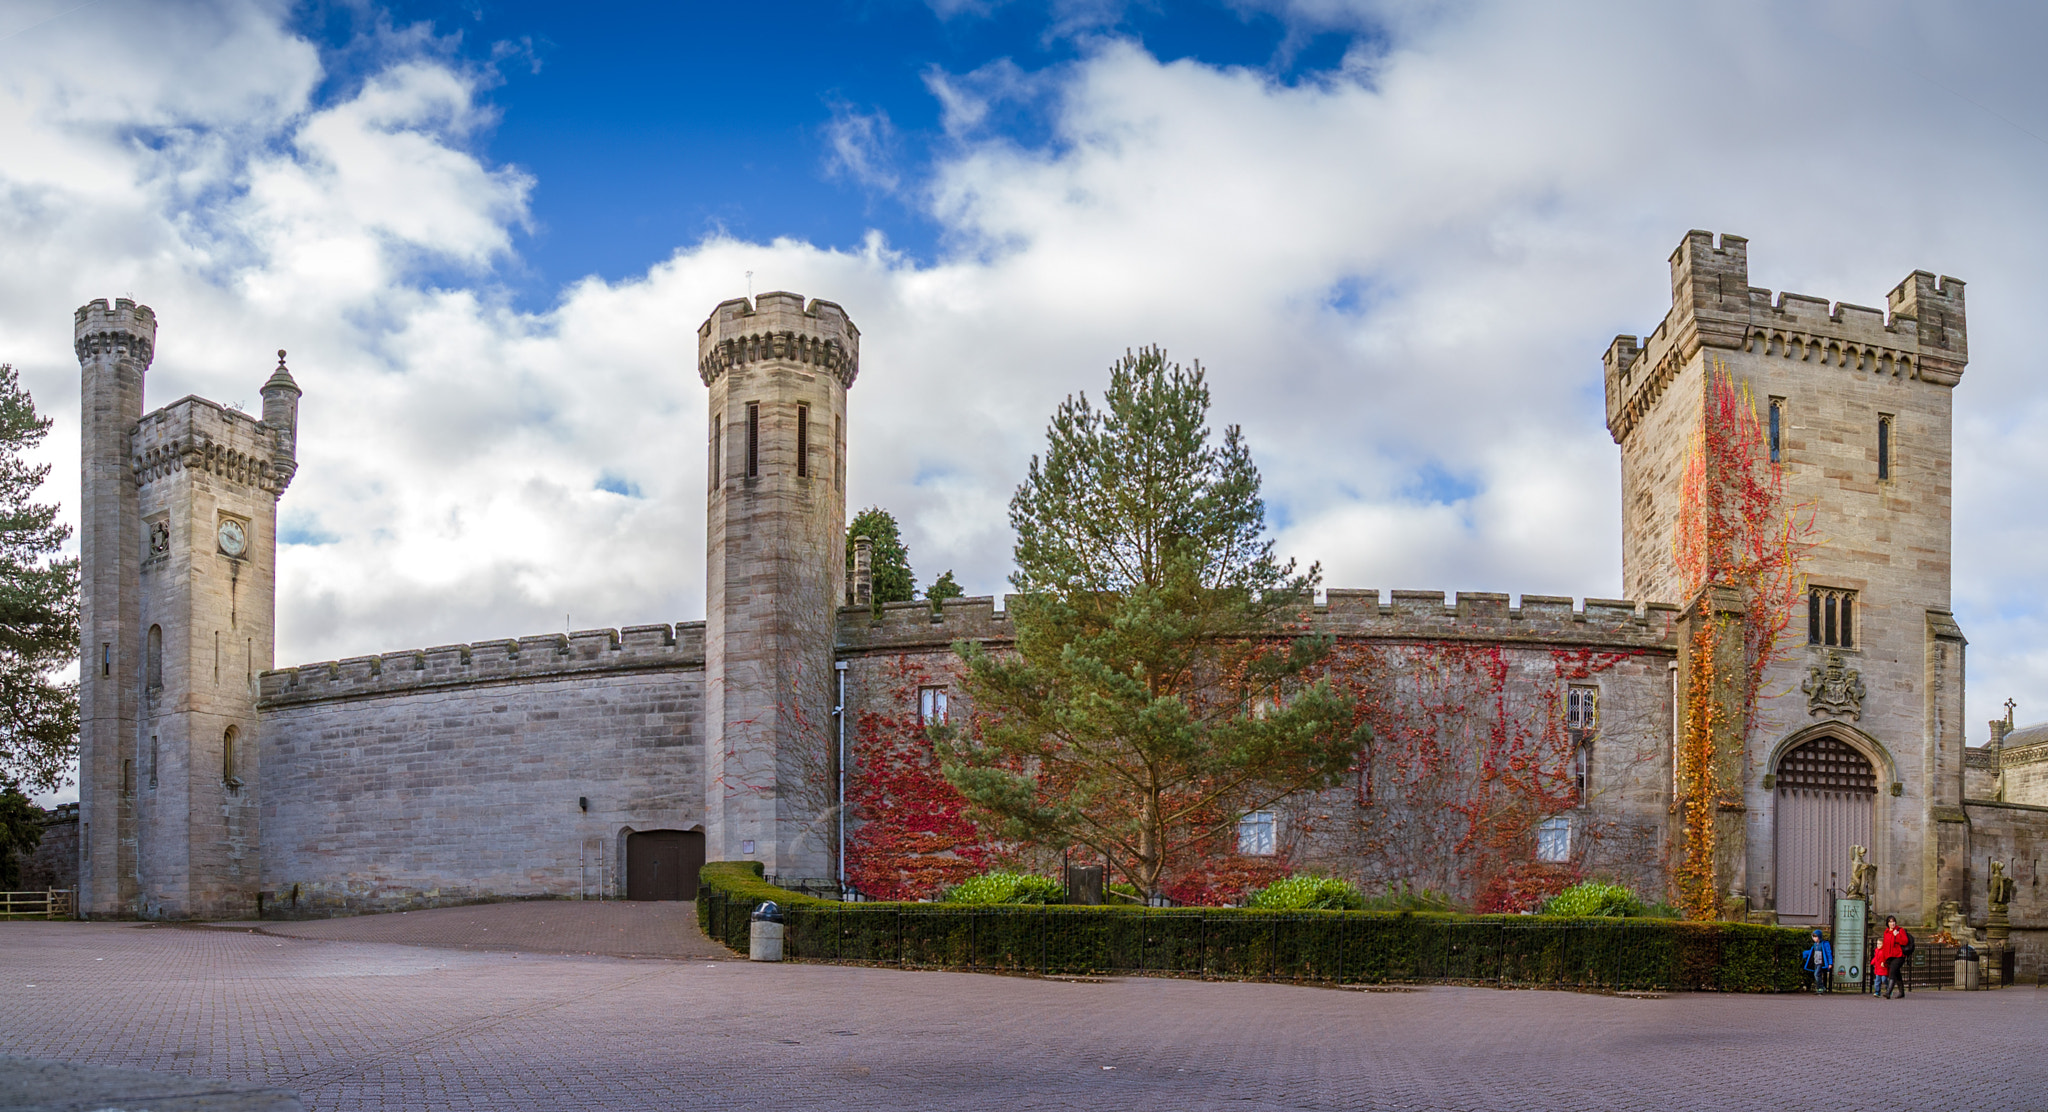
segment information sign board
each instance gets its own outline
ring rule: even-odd
[[[1867,901],[1859,898],[1837,898],[1835,902],[1834,928],[1831,940],[1835,959],[1833,986],[1836,991],[1859,991],[1865,974],[1864,964],[1866,952]]]

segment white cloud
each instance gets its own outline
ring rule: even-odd
[[[2039,13],[1732,4],[1684,12],[1639,5],[1368,6],[1358,21],[1392,29],[1392,47],[1292,88],[1254,71],[1160,62],[1130,43],[1104,42],[1082,61],[1035,75],[1005,64],[931,79],[953,146],[926,177],[901,177],[884,119],[845,110],[827,133],[846,174],[872,187],[922,191],[954,254],[928,266],[895,255],[878,235],[855,251],[709,238],[628,282],[582,281],[540,314],[512,310],[490,284],[526,218],[530,178],[476,156],[477,78],[396,37],[385,65],[339,102],[317,106],[318,55],[283,29],[279,4],[134,5],[86,27],[60,20],[0,44],[0,349],[62,421],[55,495],[75,504],[76,369],[69,350],[70,309],[91,297],[133,293],[164,322],[149,396],[250,400],[281,345],[305,389],[300,473],[282,508],[300,543],[280,557],[281,662],[577,627],[702,616],[702,398],[690,332],[740,276],[844,303],[863,330],[864,370],[852,398],[850,502],[895,510],[924,579],[952,566],[971,592],[1001,591],[1009,544],[1005,503],[1060,396],[1099,385],[1124,349],[1153,341],[1210,367],[1219,419],[1246,426],[1287,551],[1326,564],[1331,585],[1613,595],[1619,590],[1617,463],[1602,423],[1598,356],[1613,333],[1648,331],[1668,305],[1664,258],[1690,226],[1750,236],[1753,283],[1871,304],[1915,266],[1970,279],[1972,368],[1957,392],[1956,598],[1972,645],[1972,721],[2010,694],[2048,715],[2048,608],[2031,589],[2044,536],[2043,370],[2028,337],[2048,216],[2038,203],[2048,152],[2048,96],[2026,51],[2042,39]],[[1028,150],[987,125],[993,104],[1050,110],[1053,143]],[[1338,27],[1353,9],[1320,1],[1293,14]]]

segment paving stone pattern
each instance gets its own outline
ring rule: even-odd
[[[1655,999],[1466,987],[1370,992],[1291,986],[1133,978],[1092,983],[887,969],[502,953],[127,923],[0,923],[0,1054],[166,1071],[296,1091],[311,1109],[1078,1109],[1607,1109],[1854,1108],[1860,1111],[2033,1108],[2048,1088],[2048,1061],[2039,1052],[2048,994],[2028,987],[1970,994],[1918,992],[1906,999],[1678,995]]]
[[[704,936],[696,924],[695,904],[678,902],[523,901],[307,921],[220,925],[232,930],[258,926],[263,933],[285,937],[358,942],[392,942],[478,950],[715,960],[729,960],[734,954]]]

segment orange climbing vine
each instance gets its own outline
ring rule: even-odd
[[[1739,795],[1741,785],[1718,783],[1716,739],[1731,730],[1745,739],[1753,724],[1764,673],[1783,654],[1781,640],[1803,589],[1801,567],[1815,543],[1812,508],[1788,504],[1782,465],[1771,457],[1768,434],[1747,384],[1738,386],[1718,358],[1708,368],[1699,419],[1691,438],[1673,541],[1674,558],[1689,600],[1708,587],[1733,588],[1743,604],[1739,617],[1709,608],[1692,630],[1687,708],[1675,763],[1686,848],[1675,873],[1681,906],[1691,918],[1714,918],[1720,910],[1714,877],[1715,813],[1727,795]],[[1728,624],[1740,622],[1741,660],[1731,676],[1719,650]]]

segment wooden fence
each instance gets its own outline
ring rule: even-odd
[[[32,918],[49,919],[72,918],[75,914],[75,894],[72,890],[54,889],[41,891],[0,891],[0,919],[13,919]]]

